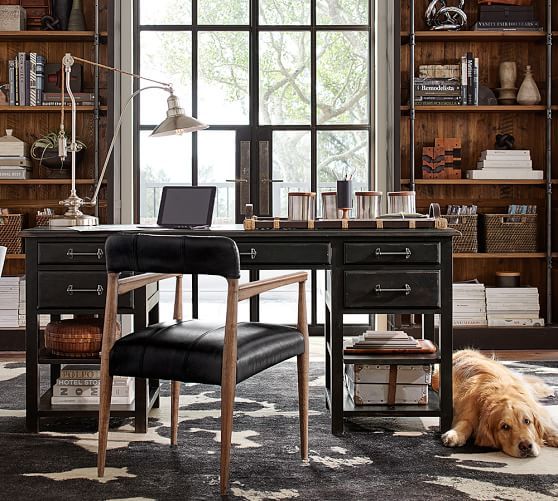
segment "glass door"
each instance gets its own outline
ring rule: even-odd
[[[255,215],[287,217],[287,196],[289,191],[310,191],[319,192],[334,190],[336,180],[351,176],[355,191],[373,188],[371,106],[372,68],[372,2],[367,0],[165,0],[135,0],[136,71],[147,77],[172,82],[186,112],[210,125],[210,129],[178,137],[151,139],[148,134],[164,117],[166,95],[160,91],[147,91],[143,93],[135,116],[139,116],[136,158],[136,219],[144,224],[156,220],[162,186],[172,184],[215,185],[218,190],[213,224],[242,223],[247,202],[253,204]],[[311,323],[323,322],[317,307],[316,291],[317,274],[312,272]],[[195,299],[203,300],[203,287],[194,282],[192,292]]]

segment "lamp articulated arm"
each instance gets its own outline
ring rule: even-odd
[[[162,82],[139,75],[74,56],[67,52],[62,60],[62,65],[64,74],[62,90],[62,99],[60,132],[59,141],[59,155],[62,160],[66,158],[69,150],[71,155],[72,175],[71,191],[69,197],[59,203],[69,208],[62,218],[51,218],[51,225],[56,226],[73,225],[94,225],[99,224],[97,218],[84,215],[79,208],[85,206],[96,206],[99,192],[119,133],[123,122],[124,115],[130,103],[140,92],[150,89],[159,89],[169,93],[167,100],[167,118],[152,132],[151,136],[163,136],[180,134],[204,129],[208,126],[191,117],[186,116],[180,105],[178,98],[174,95],[172,84]],[[121,113],[102,168],[97,183],[93,196],[89,201],[85,201],[76,194],[76,154],[78,147],[76,140],[76,124],[77,108],[75,98],[71,88],[71,71],[75,60],[80,62],[151,82],[158,85],[152,85],[138,89],[128,99]],[[71,140],[68,146],[64,130],[64,106],[65,102],[64,87],[65,85],[71,102]]]

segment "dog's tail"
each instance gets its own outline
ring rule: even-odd
[[[431,386],[433,390],[437,393],[439,393],[440,382],[439,367],[440,366],[436,365],[434,372],[432,375],[431,382]]]
[[[530,388],[536,398],[540,399],[555,395],[553,388],[546,384],[539,378],[537,376],[529,375],[522,375],[523,380],[525,381]]]

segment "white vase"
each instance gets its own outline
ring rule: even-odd
[[[522,105],[533,105],[538,104],[541,100],[541,96],[532,74],[531,66],[527,65],[525,69],[525,76],[517,95],[517,102]]]

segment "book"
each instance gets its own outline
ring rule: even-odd
[[[465,54],[461,59],[461,77],[462,93],[461,91],[462,104],[467,104],[467,98],[468,88],[467,86],[468,82],[467,75],[467,59]]]
[[[530,158],[530,150],[484,150],[481,152],[481,156],[486,155],[502,157],[515,156],[520,156]]]
[[[461,100],[461,98],[450,101],[443,101],[439,100],[429,101],[415,101],[416,106],[460,106],[463,104]]]
[[[55,396],[51,396],[51,406],[76,405],[98,405],[100,400],[99,396],[83,396],[75,397]],[[111,398],[111,404],[118,405],[128,405],[133,403],[135,398],[134,394],[129,396],[116,396]]]
[[[499,160],[490,160],[482,160],[477,163],[477,168],[519,168],[532,169],[532,160],[511,160],[507,159]]]
[[[16,77],[15,68],[15,60],[8,60],[8,66],[9,94],[8,103],[11,107],[16,105],[16,88],[15,81]]]
[[[91,386],[93,385],[81,386],[71,386],[55,384],[52,389],[53,396],[78,397],[100,397],[100,385]],[[113,386],[112,391],[112,397],[130,397],[134,392],[134,388],[130,385]]]
[[[7,167],[33,167],[30,159],[26,157],[20,156],[0,156],[0,168]]]
[[[72,364],[70,365],[66,365],[61,369],[59,378],[63,379],[100,379],[100,365],[94,365]]]
[[[43,92],[45,84],[45,72],[46,58],[41,55],[37,55],[36,77],[37,81],[37,104],[40,105],[42,104],[43,96]]]
[[[37,63],[37,53],[31,52],[29,55],[29,102],[29,106],[37,106],[37,79],[36,75]]]
[[[540,318],[524,319],[498,319],[490,318],[488,321],[488,326],[491,327],[544,327],[545,323],[544,319]]]
[[[0,167],[0,179],[19,179],[23,180],[26,179],[30,179],[31,173],[29,169],[18,167],[14,167],[4,168]]]
[[[513,179],[538,180],[544,179],[544,172],[539,170],[515,169],[508,170],[504,169],[493,168],[489,169],[485,168],[481,170],[470,170],[466,171],[466,175],[467,179],[496,179],[509,180]]]
[[[467,98],[466,105],[473,105],[473,65],[473,56],[471,52],[467,52],[466,56],[467,58]]]
[[[416,78],[414,83],[415,91],[415,96],[421,96],[425,95],[432,96],[438,95],[451,96],[460,96],[461,92],[461,85],[458,79],[454,78],[440,79],[420,78]]]
[[[25,68],[26,52],[19,52],[17,57],[18,65],[18,78],[19,100],[19,105],[24,106],[26,101],[25,100],[26,93],[25,88]]]
[[[100,379],[66,379],[58,378],[55,384],[62,386],[100,386]],[[122,386],[130,384],[133,382],[133,378],[129,377],[125,377],[113,376],[113,386]]]
[[[74,95],[76,102],[85,101],[91,102],[95,100],[95,94],[86,92],[75,92]],[[52,101],[61,102],[61,92],[43,92],[43,101]],[[69,103],[71,101],[68,93],[64,93],[64,101]]]
[[[479,102],[479,58],[475,56],[473,63],[473,104],[478,106]]]
[[[434,95],[430,96],[424,95],[426,96],[415,96],[415,102],[432,102],[436,101],[441,102],[454,102],[461,103],[461,95]]]

